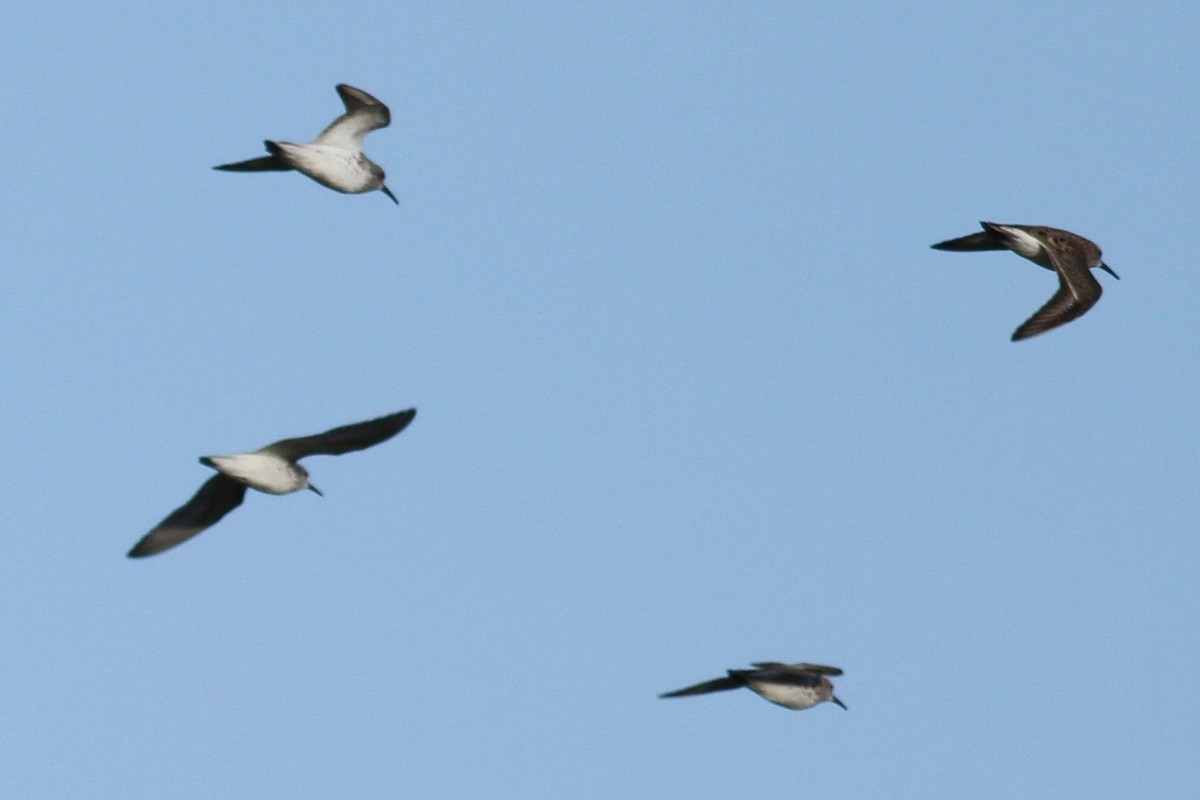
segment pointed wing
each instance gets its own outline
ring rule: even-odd
[[[348,113],[373,106],[382,108],[386,111],[387,107],[378,99],[366,92],[346,84],[339,84],[335,87]]]
[[[402,431],[415,417],[416,408],[367,421],[339,427],[313,436],[282,440],[261,449],[293,461],[311,455],[338,455],[367,448],[387,440]]]
[[[668,698],[695,695],[740,688],[746,684],[732,671],[729,676],[719,678],[671,692],[660,694],[659,698]]]
[[[217,474],[208,480],[187,503],[174,511],[141,539],[127,554],[132,558],[150,556],[174,547],[213,525],[229,512],[242,503],[246,490],[245,485],[222,474]]]
[[[238,172],[285,171],[293,169],[281,159],[273,155],[243,161],[220,165],[212,168],[216,170]]]
[[[981,251],[1004,250],[1009,249],[1003,238],[992,228],[988,227],[989,223],[981,223],[984,227],[983,231],[931,245],[932,248],[947,251]]]
[[[313,143],[333,146],[344,149],[361,151],[365,134],[390,125],[390,112],[387,106],[368,93],[345,84],[339,84],[336,88],[346,108],[346,113],[339,117],[317,136]]]
[[[1048,250],[1050,259],[1059,277],[1059,289],[1040,309],[1013,333],[1012,341],[1019,341],[1045,332],[1077,318],[1090,309],[1099,299],[1102,293],[1102,286],[1091,273],[1084,256],[1076,250],[1066,253],[1057,250]]]

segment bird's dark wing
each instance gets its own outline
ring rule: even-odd
[[[338,84],[335,88],[343,102],[347,112],[353,113],[359,110],[371,107],[381,107],[386,111],[386,105],[370,94],[362,90],[347,84]]]
[[[735,671],[731,671],[728,676],[711,680],[675,691],[659,694],[659,698],[669,698],[702,694],[739,688],[745,685],[744,681],[737,675]]]
[[[247,486],[222,474],[217,474],[208,480],[186,504],[176,509],[140,540],[127,554],[132,558],[150,556],[174,547],[213,525],[242,502]]]
[[[279,171],[288,171],[293,169],[279,154],[277,146],[273,142],[265,141],[265,146],[271,151],[271,155],[248,160],[215,166],[214,169],[223,171],[244,172]]]
[[[838,676],[843,675],[843,670],[839,668],[825,665],[805,663],[784,664],[774,663],[760,663],[753,666],[765,669],[774,669],[782,672],[815,674],[815,675]]]
[[[367,448],[387,440],[402,431],[415,417],[416,409],[409,409],[404,411],[367,421],[339,427],[313,436],[282,440],[262,449],[292,461],[316,454],[337,455]]]
[[[1090,309],[1099,299],[1102,293],[1102,286],[1091,273],[1082,255],[1067,255],[1054,250],[1049,250],[1050,259],[1059,277],[1059,289],[1042,307],[1013,333],[1012,341],[1019,341],[1045,332],[1077,318]]]
[[[989,227],[989,223],[980,223],[985,227],[982,231],[965,236],[937,243],[931,246],[932,248],[947,251],[988,251],[1009,249],[1003,236],[993,229]]]

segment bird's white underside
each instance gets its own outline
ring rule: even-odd
[[[329,188],[346,193],[360,193],[377,189],[383,184],[377,173],[370,169],[369,163],[361,151],[345,149],[325,144],[296,144],[279,142],[278,146],[285,152],[290,164],[297,170]]]
[[[751,679],[746,683],[750,689],[771,702],[793,709],[802,709],[811,707],[823,701],[822,697],[816,688],[787,684],[783,684],[765,681],[759,681]]]
[[[306,488],[307,484],[305,480],[288,461],[270,453],[254,452],[220,456],[210,456],[209,459],[219,471],[257,490],[273,494],[287,494]]]

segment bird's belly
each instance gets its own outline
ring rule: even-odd
[[[808,708],[820,702],[820,698],[817,692],[808,687],[789,685],[782,685],[774,683],[751,681],[748,684],[749,688],[767,700],[787,708],[800,709]]]
[[[378,188],[378,182],[364,163],[362,154],[324,145],[301,145],[278,143],[290,166],[324,186],[343,193],[362,193]]]
[[[283,460],[255,453],[247,453],[228,456],[213,456],[208,459],[220,472],[257,490],[273,494],[287,494],[303,488],[302,483]]]

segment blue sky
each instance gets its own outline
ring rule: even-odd
[[[1197,788],[1198,423],[1200,274],[1188,238],[1200,194],[1196,156],[1200,13],[1187,2],[1125,6],[1023,1],[985,10],[948,2],[911,6],[614,2],[582,11],[571,4],[280,4],[258,7],[219,2],[161,10],[130,3],[52,5],[6,21],[0,63],[8,87],[0,178],[5,188],[1,403],[9,426],[0,517],[10,550],[0,569],[5,794],[14,797],[129,798],[1186,797]],[[419,416],[398,438],[363,453],[306,462],[326,497],[258,495],[195,541],[140,563],[123,553],[210,475],[197,456],[242,450],[413,406]],[[937,253],[929,244],[976,230],[979,219],[1060,226],[1097,240],[1121,281],[1098,275],[1106,294],[1083,319],[1024,343],[1008,335],[1055,291],[1054,276],[1008,253]],[[210,166],[259,155],[263,138],[307,141],[340,111],[337,82],[360,86],[391,106],[393,123],[366,140],[398,198],[337,195],[296,174],[227,175]],[[759,659],[839,664],[838,695],[849,705],[791,713],[743,692],[667,701],[655,696]]]

